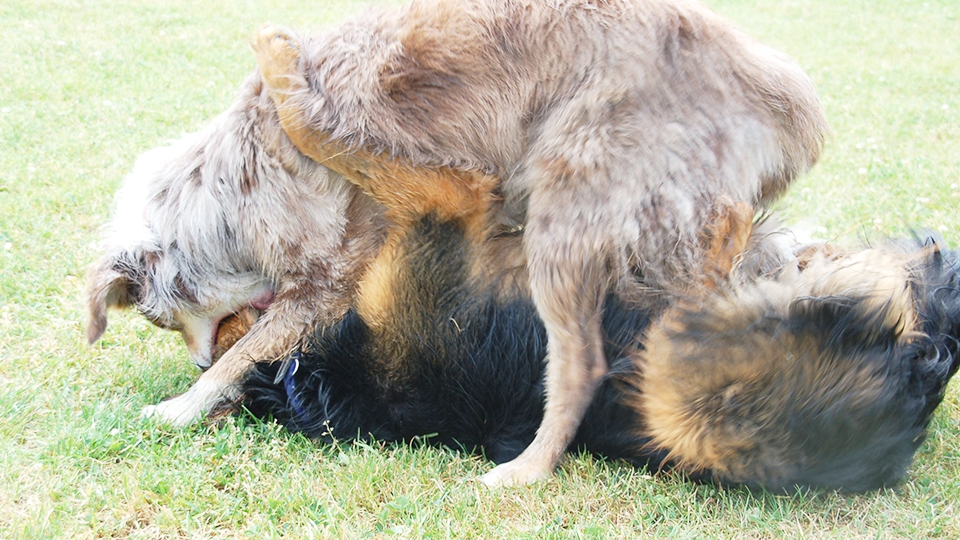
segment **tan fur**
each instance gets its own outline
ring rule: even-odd
[[[419,219],[428,214],[435,214],[441,221],[461,223],[472,246],[483,246],[489,231],[489,213],[494,200],[492,190],[496,186],[495,179],[484,174],[458,172],[448,168],[437,170],[414,171],[398,162],[390,162],[381,170],[364,172],[374,178],[392,178],[393,184],[389,186],[376,186],[368,193],[386,208],[385,215],[391,224],[382,248],[361,281],[357,294],[357,312],[373,325],[382,323],[382,314],[387,310],[391,301],[389,282],[393,274],[392,270],[397,252],[397,244]]]
[[[835,248],[829,248],[825,251],[815,251],[805,254],[801,260],[804,271],[800,275],[797,285],[799,293],[815,297],[830,295],[865,299],[865,309],[880,310],[887,315],[880,323],[895,328],[906,336],[915,325],[917,318],[912,305],[910,270],[911,262],[929,255],[927,251],[911,254],[880,250],[867,250],[851,253],[838,252]]]
[[[748,39],[698,4],[681,0],[616,0],[600,3],[583,0],[488,0],[466,3],[449,0],[421,0],[396,9],[362,16],[327,34],[298,36],[268,27],[260,32],[256,45],[261,73],[273,93],[284,129],[302,152],[345,175],[392,211],[398,206],[422,209],[421,202],[445,203],[437,194],[483,192],[492,174],[504,199],[493,220],[502,224],[526,223],[524,246],[531,292],[548,332],[547,398],[544,421],[529,451],[483,478],[489,485],[524,483],[547,476],[570,441],[598,381],[607,370],[599,324],[602,299],[609,290],[629,290],[635,273],[643,277],[633,288],[653,298],[704,279],[700,271],[705,256],[696,234],[710,222],[713,203],[723,197],[752,206],[769,202],[818,158],[826,128],[819,102],[804,72],[783,56]]]
[[[252,329],[261,314],[260,311],[252,308],[245,308],[236,313],[229,316],[220,323],[216,338],[214,358],[218,359],[221,357]]]
[[[716,289],[720,284],[727,282],[734,267],[747,248],[753,232],[754,211],[751,206],[743,202],[733,203],[722,199],[716,206],[717,215],[708,225],[702,236],[701,241],[706,247],[706,256],[703,270],[705,282],[702,284],[708,289]]]
[[[668,449],[671,457],[686,471],[710,470],[719,479],[736,482],[760,479],[760,483],[771,482],[800,463],[785,435],[791,428],[781,416],[790,410],[789,404],[814,404],[827,410],[834,405],[848,411],[868,410],[888,390],[888,374],[825,353],[827,335],[751,329],[760,324],[777,325],[795,305],[810,302],[857,301],[857,311],[871,317],[868,325],[880,333],[890,329],[904,343],[913,338],[917,315],[912,304],[910,268],[930,253],[926,251],[910,254],[874,249],[848,253],[828,246],[804,250],[799,267],[786,269],[777,276],[706,297],[706,306],[680,306],[665,314],[651,329],[636,360],[635,387],[644,389],[632,397],[644,420],[643,432],[651,438],[651,446]],[[684,336],[690,316],[696,309],[711,314],[712,319],[697,330],[711,336],[712,341],[706,344]],[[716,351],[722,351],[722,359],[709,356]],[[850,324],[839,319],[834,324]]]

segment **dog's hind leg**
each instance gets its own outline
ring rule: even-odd
[[[323,133],[309,129],[304,118],[305,111],[294,99],[298,94],[311,92],[299,66],[299,43],[291,33],[268,25],[259,30],[254,46],[261,77],[275,104],[284,131],[301,153],[341,174],[386,208],[386,219],[402,229],[432,213],[443,221],[457,220],[465,225],[468,237],[478,241],[487,232],[487,212],[494,200],[493,191],[500,179],[482,172],[461,170],[448,167],[414,167],[398,159],[373,154],[361,148],[348,148]]]

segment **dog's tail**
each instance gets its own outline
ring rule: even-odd
[[[718,482],[781,491],[805,487],[863,491],[890,485],[901,479],[923,439],[933,412],[943,399],[946,384],[957,370],[960,332],[960,285],[957,253],[941,252],[932,240],[906,251],[870,250],[851,255],[808,254],[794,275],[754,282],[706,301],[701,307],[675,310],[650,332],[646,350],[637,357],[635,405],[645,423],[643,431],[685,471],[711,477]]]

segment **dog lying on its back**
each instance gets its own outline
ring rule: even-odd
[[[849,252],[818,246],[792,252],[784,234],[762,224],[758,230],[740,226],[718,228],[750,239],[729,280],[720,279],[664,312],[608,295],[603,307],[604,351],[612,364],[569,447],[656,469],[676,467],[693,478],[778,491],[807,487],[861,491],[892,485],[902,478],[957,365],[960,330],[960,259],[955,252],[942,252],[932,244]],[[387,270],[360,296],[367,296],[336,325],[316,331],[284,366],[262,363],[245,385],[242,402],[258,416],[271,416],[290,429],[325,439],[373,438],[380,441],[402,441],[428,436],[429,442],[483,453],[498,464],[514,459],[534,438],[543,413],[546,334],[524,282],[523,268],[510,263],[521,249],[517,237],[492,238],[479,250],[462,223],[427,215],[398,234]],[[476,266],[486,268],[490,279],[477,279]],[[727,267],[721,251],[718,268]]]
[[[826,126],[816,94],[803,71],[784,56],[749,39],[697,3],[684,0],[480,0],[415,0],[403,7],[362,15],[329,32],[299,36],[267,27],[257,43],[259,66],[276,102],[284,129],[301,151],[344,175],[391,210],[398,204],[412,208],[443,207],[444,193],[487,192],[491,174],[506,204],[500,219],[525,225],[523,244],[532,296],[548,336],[545,416],[529,451],[482,477],[490,485],[526,483],[547,476],[572,438],[596,386],[609,368],[602,347],[602,301],[611,292],[656,302],[701,279],[703,255],[696,235],[707,226],[713,203],[723,197],[755,206],[766,204],[818,159]]]

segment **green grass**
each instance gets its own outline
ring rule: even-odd
[[[907,479],[899,489],[853,497],[824,493],[786,498],[699,486],[587,457],[570,457],[554,479],[526,488],[491,492],[465,480],[490,468],[482,459],[421,446],[321,445],[245,417],[183,430],[160,429],[138,418],[140,407],[187,388],[196,375],[177,336],[157,330],[133,313],[114,313],[104,339],[92,348],[83,343],[83,275],[118,184],[138,153],[197,128],[226,107],[244,76],[254,67],[248,39],[265,20],[307,28],[331,23],[365,7],[347,0],[318,2],[188,1],[4,1],[0,6],[0,65],[5,66],[0,91],[0,538],[342,537],[451,537],[608,538],[641,536],[680,538],[960,538],[960,392],[955,382]],[[940,231],[954,246],[960,245],[960,9],[956,0],[711,0],[710,4],[763,41],[788,52],[809,71],[822,95],[834,132],[821,163],[791,191],[779,208],[788,218],[824,238],[875,239],[921,227]]]

